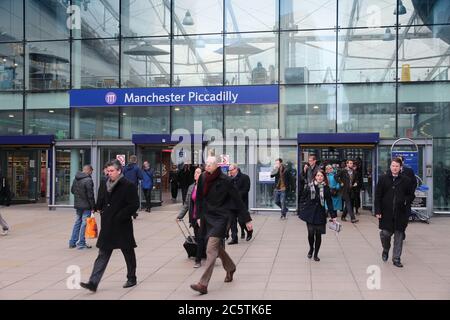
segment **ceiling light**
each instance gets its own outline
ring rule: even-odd
[[[194,22],[192,17],[189,11],[190,10],[187,10],[184,18],[182,22],[183,25],[190,26],[194,25]]]
[[[14,118],[15,117],[12,113],[11,115],[10,113],[9,118]]]
[[[398,13],[399,15],[403,15],[407,13],[406,9],[401,0],[399,0],[398,5]],[[396,15],[397,13],[397,9],[395,9],[393,14]]]
[[[179,107],[175,107],[174,110],[176,111],[180,111],[180,108]]]
[[[54,113],[54,110],[49,110],[49,113]]]
[[[127,115],[125,112],[121,114],[124,116],[128,116]]]
[[[250,110],[246,110],[245,112],[246,114],[250,114],[252,112]]]
[[[390,28],[386,28],[385,32],[383,36],[383,41],[389,41],[394,40],[394,37],[392,33],[391,32]]]
[[[319,106],[318,105],[314,105],[316,106],[313,106],[314,111],[315,110],[319,110]]]

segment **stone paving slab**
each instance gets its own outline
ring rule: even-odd
[[[70,300],[122,299],[127,300],[174,299],[178,300],[229,299],[309,300],[314,299],[353,300],[450,299],[450,277],[448,272],[450,263],[450,219],[446,217],[433,217],[430,224],[413,223],[408,226],[402,261],[405,267],[401,269],[394,267],[390,261],[385,263],[380,260],[381,248],[376,219],[366,212],[360,214],[358,224],[344,223],[343,231],[338,235],[328,229],[323,238],[319,263],[306,258],[308,249],[306,225],[294,215],[290,215],[287,220],[279,220],[279,214],[271,213],[253,214],[255,232],[252,241],[239,240],[239,244],[227,247],[227,251],[238,266],[233,283],[223,283],[225,273],[218,259],[206,296],[202,296],[190,289],[189,285],[199,280],[204,268],[193,269],[193,260],[188,259],[182,245],[184,241],[175,222],[175,218],[180,207],[179,203],[156,208],[150,213],[141,212],[134,224],[137,243],[137,266],[138,286],[127,289],[121,288],[126,279],[126,266],[120,251],[114,252],[97,293],[93,294],[81,289],[68,289],[67,280],[71,274],[67,272],[71,266],[80,268],[82,282],[87,280],[98,252],[95,246],[95,240],[87,240],[95,248],[84,250],[68,249],[68,241],[74,219],[74,211],[70,209],[59,209],[51,211],[43,204],[19,205],[0,209],[2,215],[10,225],[12,231],[6,236],[0,236],[0,300],[18,299],[45,300],[57,299]],[[379,290],[367,286],[369,274],[366,269],[370,266],[378,266],[381,276]]]

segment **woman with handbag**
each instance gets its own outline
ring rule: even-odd
[[[338,215],[337,214],[337,210],[342,211],[343,206],[342,205],[342,197],[340,193],[341,186],[340,185],[336,179],[335,175],[335,171],[331,165],[327,165],[325,169],[327,174],[328,183],[330,190],[333,204],[333,208],[334,214]]]
[[[321,236],[326,233],[327,210],[333,221],[336,222],[336,214],[334,210],[331,194],[326,175],[323,171],[317,171],[312,182],[306,186],[300,198],[299,209],[299,218],[307,223],[308,235],[308,239],[310,247],[308,254],[308,258],[311,259],[314,253],[314,261],[320,261],[318,254],[321,244]]]

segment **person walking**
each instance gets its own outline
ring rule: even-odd
[[[139,181],[143,179],[142,173],[140,169],[137,164],[137,156],[135,155],[131,155],[129,161],[129,162],[123,169],[123,174],[125,178],[126,178],[135,185],[136,189],[137,191],[139,187]],[[134,219],[136,219],[138,215],[137,211],[133,216]]]
[[[183,205],[185,204],[187,193],[187,191],[189,187],[193,182],[192,176],[190,168],[188,164],[184,164],[182,169],[178,172],[178,182],[182,192],[182,199]]]
[[[194,175],[194,183],[190,185],[187,191],[187,196],[185,204],[182,207],[177,217],[178,220],[182,220],[188,211],[189,213],[189,222],[194,231],[194,234],[197,245],[197,249],[194,268],[199,268],[201,265],[201,260],[204,255],[205,249],[205,244],[204,240],[205,234],[205,228],[201,229],[201,222],[197,204],[196,203],[198,182],[199,178],[202,173],[202,168],[196,168]]]
[[[146,203],[146,212],[151,212],[151,192],[153,188],[153,182],[154,172],[152,168],[151,170],[150,164],[148,161],[144,161],[142,171],[142,178],[143,176],[142,185],[142,189],[145,197]]]
[[[363,187],[363,180],[362,169],[361,165],[359,161],[355,161],[353,167],[353,171],[355,175],[355,177],[354,181],[355,181],[351,194],[352,206],[354,210],[356,215],[360,214],[358,213],[359,209],[361,206],[361,196],[360,194]]]
[[[311,155],[308,157],[308,161],[303,168],[303,185],[302,190],[304,186],[308,185],[313,182],[314,177],[315,175],[320,169],[319,165],[317,163],[317,158],[315,155]]]
[[[74,196],[74,207],[76,211],[76,217],[69,243],[69,248],[74,248],[78,246],[78,249],[82,249],[91,248],[91,246],[87,244],[85,239],[86,219],[89,218],[95,209],[94,186],[92,177],[91,177],[93,170],[92,166],[88,164],[89,165],[84,165],[82,171],[77,173],[71,187],[71,192]]]
[[[237,190],[233,185],[230,178],[226,176],[218,165],[218,159],[215,157],[208,157],[206,163],[206,171],[200,178],[198,183],[196,203],[199,209],[202,224],[201,228],[206,227],[207,258],[204,272],[199,282],[190,286],[194,290],[202,294],[206,294],[208,285],[214,268],[215,262],[218,256],[222,260],[222,264],[227,273],[224,282],[229,282],[233,281],[233,276],[236,270],[236,266],[225,250],[224,243],[225,234],[232,210],[236,210],[240,221],[246,224],[248,230],[253,230],[250,215],[243,202]]]
[[[340,177],[342,184],[341,183],[342,189],[342,197],[345,204],[341,218],[342,221],[346,221],[346,215],[349,213],[351,217],[351,223],[355,223],[359,221],[356,217],[353,208],[352,196],[353,190],[351,189],[357,185],[356,180],[356,176],[353,167],[353,160],[346,160],[346,168],[341,172]]]
[[[328,186],[329,186],[333,204],[333,212],[336,216],[338,210],[342,211],[342,198],[340,194],[341,186],[336,179],[336,175],[335,171],[332,166],[333,165],[327,165],[325,169],[327,174]]]
[[[249,194],[251,184],[249,176],[241,172],[241,171],[237,164],[233,163],[234,164],[230,164],[229,169],[230,176],[234,185],[237,189],[241,198],[244,203],[246,209],[248,210],[248,192]],[[230,224],[231,234],[231,241],[227,243],[230,245],[238,243],[238,219],[237,215],[232,215]],[[244,223],[239,223],[241,230],[241,239],[245,239],[245,232],[247,232],[247,236],[246,241],[251,241],[253,231],[248,231]]]
[[[1,168],[0,171],[0,205],[9,206],[11,202],[11,193],[8,181],[7,181],[6,177],[2,176],[1,172]],[[0,213],[0,225],[2,229],[2,235],[6,236],[9,232],[10,227],[4,219]]]
[[[336,213],[333,206],[330,189],[325,173],[322,171],[318,171],[314,177],[312,182],[303,190],[298,206],[299,210],[299,218],[307,223],[308,236],[308,240],[310,248],[307,256],[310,260],[314,256],[314,261],[320,261],[318,255],[321,245],[322,235],[326,233],[327,210],[330,215],[333,222],[336,222]]]
[[[176,202],[177,197],[178,195],[178,191],[179,187],[178,180],[177,168],[175,164],[174,166],[173,164],[172,169],[169,173],[169,180],[171,192],[172,202]]]
[[[104,273],[112,253],[114,249],[121,249],[125,259],[127,267],[127,282],[123,285],[123,289],[137,285],[136,272],[136,258],[134,249],[137,245],[134,237],[132,217],[139,207],[139,199],[136,186],[122,175],[122,166],[118,160],[113,160],[107,164],[108,174],[109,178],[104,186],[103,194],[103,198],[98,201],[98,207],[101,213],[101,227],[97,243],[99,250],[98,256],[95,262],[91,275],[87,283],[81,281],[80,286],[95,293]]]
[[[400,174],[402,162],[399,158],[391,160],[390,170],[380,178],[377,184],[375,194],[375,215],[379,220],[380,237],[383,250],[382,255],[382,260],[386,262],[389,256],[389,252],[391,245],[391,238],[394,234],[394,239],[393,256],[392,260],[394,265],[398,267],[403,267],[401,260],[402,247],[403,247],[404,232],[407,226],[409,217],[407,209],[413,200],[412,184],[409,178],[405,175]]]
[[[275,177],[275,183],[274,196],[275,204],[281,208],[281,214],[280,219],[286,219],[286,215],[288,211],[286,204],[286,189],[288,188],[288,184],[290,180],[289,173],[286,168],[283,164],[283,159],[279,158],[275,160],[274,168],[270,175],[271,178]]]

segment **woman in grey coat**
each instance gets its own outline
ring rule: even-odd
[[[194,178],[195,182],[188,187],[187,193],[186,200],[179,213],[177,217],[178,220],[182,220],[189,210],[189,220],[190,226],[194,229],[194,233],[195,239],[197,243],[197,249],[195,263],[194,268],[199,268],[201,265],[201,260],[205,255],[205,246],[204,239],[205,235],[204,228],[200,228],[200,219],[197,206],[195,204],[197,193],[197,186],[198,180],[202,172],[202,168],[197,168],[194,174]]]

